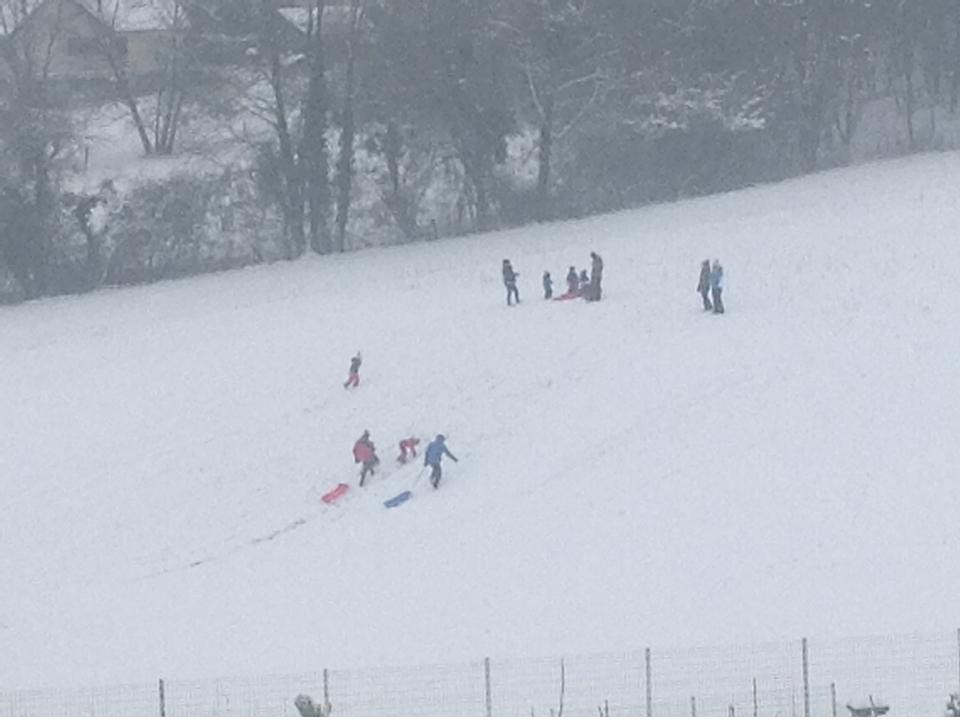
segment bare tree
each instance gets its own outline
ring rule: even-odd
[[[238,139],[256,149],[256,176],[262,194],[277,205],[282,215],[287,259],[294,259],[303,255],[307,248],[305,174],[301,139],[303,85],[305,72],[302,42],[292,43],[288,27],[278,22],[272,0],[224,0],[221,6],[236,14],[236,22],[248,31],[252,45],[247,50],[248,65],[225,76],[227,91],[223,113],[228,124],[238,117],[246,118],[239,127],[231,126]],[[314,14],[310,10],[310,23],[312,27]]]
[[[603,98],[613,85],[612,59],[617,49],[599,22],[597,3],[580,0],[536,0],[527,4],[503,3],[499,14],[493,21],[494,28],[509,47],[528,106],[532,108],[538,131],[537,219],[546,220],[552,216],[550,197],[554,146],[601,105]]]
[[[348,222],[352,191],[354,148],[356,129],[354,106],[356,63],[357,48],[364,9],[363,0],[351,0],[349,24],[346,45],[347,49],[343,105],[340,121],[341,129],[337,167],[337,205],[336,210],[337,250],[342,253],[345,248],[346,227]]]
[[[323,40],[323,17],[327,0],[316,0],[308,33],[308,84],[303,107],[303,132],[299,153],[304,169],[304,191],[309,213],[310,246],[313,251],[322,254],[330,253],[332,249],[329,219],[330,199],[329,172],[329,157],[326,138],[328,107],[328,98]]]
[[[51,70],[55,49],[62,38],[69,21],[60,5],[52,9],[53,14],[41,29],[31,32],[25,22],[37,5],[26,0],[0,0],[0,27],[6,36],[3,46],[3,60],[12,86],[0,98],[0,168],[10,183],[2,189],[3,197],[0,207],[0,251],[27,297],[39,297],[53,290],[49,274],[57,226],[58,164],[69,152],[73,139],[73,132],[67,115],[55,102],[51,92]]]
[[[127,19],[127,5],[121,0],[99,0],[96,10],[104,29],[98,40],[98,48],[111,70],[119,98],[127,106],[145,154],[169,155],[173,153],[187,93],[190,86],[189,77],[194,65],[188,41],[189,22],[182,0],[164,0],[160,5],[152,6],[154,30],[162,40],[162,44],[154,49],[152,60],[156,65],[156,73],[159,77],[154,102],[153,117],[149,127],[129,73],[127,61],[127,46],[123,33]]]
[[[424,41],[430,53],[431,69],[438,82],[434,98],[452,140],[465,179],[463,196],[472,210],[473,228],[479,230],[490,229],[493,220],[491,190],[494,166],[507,159],[506,138],[513,130],[513,113],[505,80],[506,65],[497,37],[491,34],[489,20],[496,9],[480,0],[452,0],[442,3],[428,3]]]

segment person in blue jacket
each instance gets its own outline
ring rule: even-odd
[[[431,468],[431,474],[430,479],[434,489],[437,489],[442,475],[441,463],[443,455],[447,456],[455,462],[459,460],[450,452],[445,443],[445,436],[439,433],[434,440],[427,446],[424,456],[424,465]]]
[[[553,295],[553,282],[549,271],[544,271],[542,279],[544,294],[544,299],[547,300],[552,299]]]
[[[716,314],[724,314],[724,307],[722,299],[722,293],[724,285],[724,272],[719,260],[715,259],[711,268],[710,275],[710,285],[713,302],[713,312]]]

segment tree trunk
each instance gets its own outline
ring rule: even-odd
[[[274,94],[274,124],[277,132],[280,155],[281,170],[285,184],[281,193],[285,227],[288,234],[288,260],[301,256],[306,248],[306,238],[304,230],[304,204],[302,175],[294,149],[288,123],[282,84],[282,67],[279,52],[275,50],[271,61],[271,82]]]
[[[482,177],[476,177],[473,183],[474,187],[476,214],[476,219],[475,228],[480,231],[488,230],[490,225],[489,218],[489,198],[485,181]]]
[[[103,201],[99,196],[83,196],[79,201],[74,211],[80,230],[86,240],[86,255],[85,262],[87,277],[87,289],[94,289],[98,287],[102,279],[103,271],[102,242],[91,226],[90,222],[93,210]]]
[[[399,198],[401,188],[400,165],[400,160],[402,152],[402,143],[399,128],[396,121],[392,119],[387,122],[387,128],[384,145],[384,152],[388,170],[388,174],[390,181],[393,198]]]
[[[397,121],[391,118],[386,124],[386,131],[382,146],[382,150],[387,168],[390,186],[389,191],[384,197],[385,202],[399,228],[408,240],[416,239],[418,231],[415,209],[408,200],[403,190],[403,182],[400,165],[403,152],[403,144],[399,127]]]
[[[107,47],[104,51],[105,56],[113,74],[118,94],[121,100],[128,108],[145,154],[151,156],[154,152],[154,146],[149,137],[143,117],[140,113],[137,101],[130,87],[125,71],[111,48]],[[109,38],[106,42],[110,42]]]
[[[544,221],[549,220],[552,214],[550,204],[550,182],[553,136],[553,114],[554,102],[553,95],[548,95],[543,103],[544,115],[541,121],[538,156],[537,209],[537,221]]]
[[[908,146],[911,152],[915,150],[915,135],[913,123],[914,97],[912,74],[912,68],[908,65],[904,70],[905,106],[906,123],[908,135]]]
[[[306,194],[309,210],[310,245],[312,250],[320,254],[328,254],[333,250],[329,224],[329,212],[330,198],[328,156],[325,137],[327,106],[325,74],[322,39],[322,19],[326,0],[316,0],[317,17],[310,54],[310,74],[304,111],[304,127],[301,154],[305,167]]]
[[[161,90],[158,96],[157,111],[157,129],[154,141],[154,145],[158,154],[169,155],[173,154],[175,142],[185,96],[182,61],[180,48],[174,42],[171,49],[172,55],[170,70],[167,87]]]
[[[344,103],[342,117],[337,174],[338,192],[336,214],[337,238],[337,250],[344,253],[347,226],[351,201],[354,151],[355,123],[353,104],[355,77],[355,49],[359,18],[359,0],[351,0],[351,26],[350,35],[347,40],[347,60]]]
[[[954,29],[952,55],[952,60],[949,71],[950,77],[950,110],[951,114],[955,114],[958,106],[958,96],[960,96],[960,15],[954,15]]]
[[[843,117],[842,126],[840,130],[841,141],[848,154],[849,152],[855,127],[855,115],[854,111],[855,95],[855,88],[852,74],[853,70],[848,70],[851,74],[847,79],[843,110]]]
[[[37,236],[34,240],[36,250],[33,267],[33,280],[35,296],[39,297],[47,294],[50,288],[49,273],[52,234],[51,221],[54,212],[55,202],[50,180],[49,165],[46,147],[41,147],[35,151],[33,160],[34,190],[34,202],[36,217]]]

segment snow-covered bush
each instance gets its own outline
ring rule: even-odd
[[[946,715],[949,717],[960,717],[960,693],[952,693],[948,700],[946,711]]]
[[[153,181],[134,187],[104,221],[105,243],[109,258],[103,280],[109,284],[124,284],[150,281],[240,266],[279,259],[283,256],[282,224],[277,215],[258,201],[253,178],[245,172],[228,172],[216,177],[179,176],[160,181]]]

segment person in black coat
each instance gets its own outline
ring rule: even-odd
[[[348,379],[344,384],[344,388],[353,387],[357,387],[359,383],[359,372],[362,362],[362,357],[360,352],[358,351],[356,355],[351,358]]]
[[[603,270],[603,259],[595,252],[591,252],[591,272],[588,289],[584,293],[585,298],[589,301],[599,301],[601,298],[602,290],[601,286]]]
[[[711,268],[709,259],[702,261],[697,289],[702,298],[703,306],[703,311],[711,311],[713,308],[710,298],[711,286],[710,280]]]
[[[511,299],[515,299],[519,305],[520,300],[516,283],[517,278],[520,274],[515,272],[509,260],[504,258],[502,266],[503,281],[507,291],[507,302],[508,306],[512,304]]]

